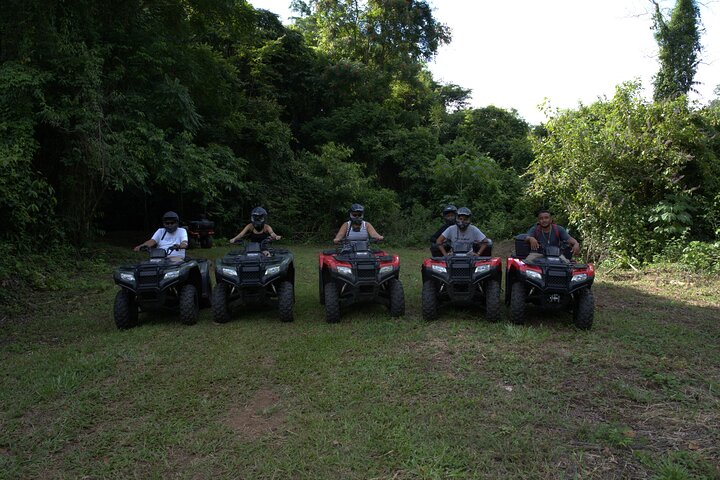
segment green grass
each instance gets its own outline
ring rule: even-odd
[[[405,318],[391,319],[384,307],[368,305],[344,313],[340,324],[326,325],[318,298],[316,247],[292,246],[297,268],[295,323],[282,324],[273,310],[253,308],[223,325],[213,325],[210,310],[203,310],[198,325],[184,326],[172,315],[141,315],[142,325],[129,331],[117,332],[112,319],[113,286],[110,267],[101,260],[86,262],[68,288],[28,296],[25,311],[3,317],[0,326],[0,478],[397,478],[720,478],[720,280],[682,277],[666,271],[598,274],[595,326],[589,333],[572,328],[570,317],[533,313],[528,325],[488,324],[479,310],[444,308],[439,321],[426,324],[420,317],[420,264],[425,251],[400,249],[407,306]],[[112,247],[103,247],[102,259],[137,258]],[[221,247],[196,253],[215,259],[228,249]]]

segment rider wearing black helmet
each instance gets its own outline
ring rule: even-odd
[[[447,255],[447,251],[445,247],[446,241],[451,247],[458,242],[471,242],[473,245],[473,254],[480,256],[486,250],[487,244],[487,237],[478,228],[471,224],[472,213],[468,207],[463,207],[457,210],[457,217],[456,224],[449,227],[438,237],[436,243],[443,256]]]
[[[452,225],[455,225],[457,216],[457,209],[453,204],[449,204],[442,210],[442,215],[444,223],[430,238],[431,244],[431,255],[434,257],[443,256],[443,255],[436,243],[438,239],[447,228]]]
[[[145,246],[151,248],[157,246],[166,250],[170,247],[176,248],[172,252],[168,253],[168,257],[179,260],[185,258],[185,250],[188,244],[188,238],[186,228],[179,228],[179,218],[178,214],[172,211],[168,211],[162,216],[163,228],[159,228],[152,237],[134,248],[135,251],[139,251],[141,247]]]
[[[352,240],[367,240],[373,238],[379,241],[385,238],[378,233],[370,223],[364,220],[364,207],[356,203],[351,205],[349,212],[349,221],[342,224],[333,241],[335,244],[340,243],[343,239]]]
[[[250,222],[241,230],[239,234],[229,240],[230,243],[234,243],[247,235],[250,241],[260,243],[269,238],[273,240],[278,240],[282,237],[275,234],[272,228],[266,223],[267,217],[267,211],[261,207],[256,207],[251,211]]]

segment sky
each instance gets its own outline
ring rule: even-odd
[[[471,106],[477,108],[492,105],[508,109],[514,108],[529,123],[538,124],[547,118],[538,106],[544,102],[552,109],[576,108],[579,102],[589,104],[603,97],[612,97],[616,85],[639,78],[645,88],[645,97],[652,98],[652,78],[658,71],[657,45],[653,36],[650,0],[430,0],[436,19],[452,30],[452,43],[442,46],[429,67],[436,81],[455,84],[472,90]],[[703,49],[695,80],[700,83],[690,98],[704,105],[716,96],[712,92],[720,83],[720,0],[700,1],[701,19],[705,31],[701,38]],[[251,5],[278,13],[283,23],[290,23],[289,0],[250,0]],[[675,0],[660,0],[661,7],[673,8]]]

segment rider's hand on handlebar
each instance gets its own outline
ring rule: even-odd
[[[539,246],[538,240],[533,237],[529,237],[528,241],[530,246],[531,250],[538,250]]]

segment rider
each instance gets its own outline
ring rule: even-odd
[[[372,225],[364,220],[364,207],[356,203],[351,205],[349,212],[349,220],[341,225],[333,241],[336,245],[344,240],[360,240],[367,241],[370,237],[378,241],[383,240],[384,237],[378,233]]]
[[[455,225],[457,217],[457,209],[454,205],[450,204],[443,209],[442,216],[445,224],[430,237],[431,243],[431,255],[434,257],[444,256],[443,255],[436,243],[438,238],[442,235],[449,226]]]
[[[182,260],[185,256],[185,250],[188,244],[188,238],[186,228],[179,228],[179,218],[178,214],[172,211],[168,211],[162,216],[163,228],[159,228],[152,237],[134,248],[135,251],[139,251],[144,246],[151,248],[156,246],[166,250],[171,247],[175,248],[166,255],[173,260]]]
[[[261,207],[256,207],[251,212],[251,223],[247,224],[236,236],[229,240],[229,243],[234,243],[248,234],[249,242],[256,242],[263,245],[263,252],[266,256],[270,254],[262,243],[269,238],[273,240],[277,240],[281,239],[281,236],[275,234],[272,228],[266,223],[267,217],[267,211]]]
[[[545,246],[556,246],[561,247],[561,242],[566,242],[571,246],[573,255],[579,254],[580,249],[580,245],[578,241],[569,235],[563,227],[556,225],[553,221],[551,212],[546,209],[539,209],[537,216],[538,223],[532,226],[527,232],[526,242],[528,243],[532,252],[526,257],[525,262],[530,263],[534,260],[543,256],[538,250],[542,244],[543,250]],[[560,256],[561,260],[569,264],[569,260],[563,255]]]
[[[472,254],[479,256],[484,252],[487,246],[486,236],[478,228],[471,224],[472,213],[468,207],[463,207],[457,210],[457,218],[456,225],[449,226],[438,238],[436,243],[443,257],[447,255],[447,250],[445,247],[446,241],[453,249],[458,242],[469,242],[473,244],[473,250]]]

